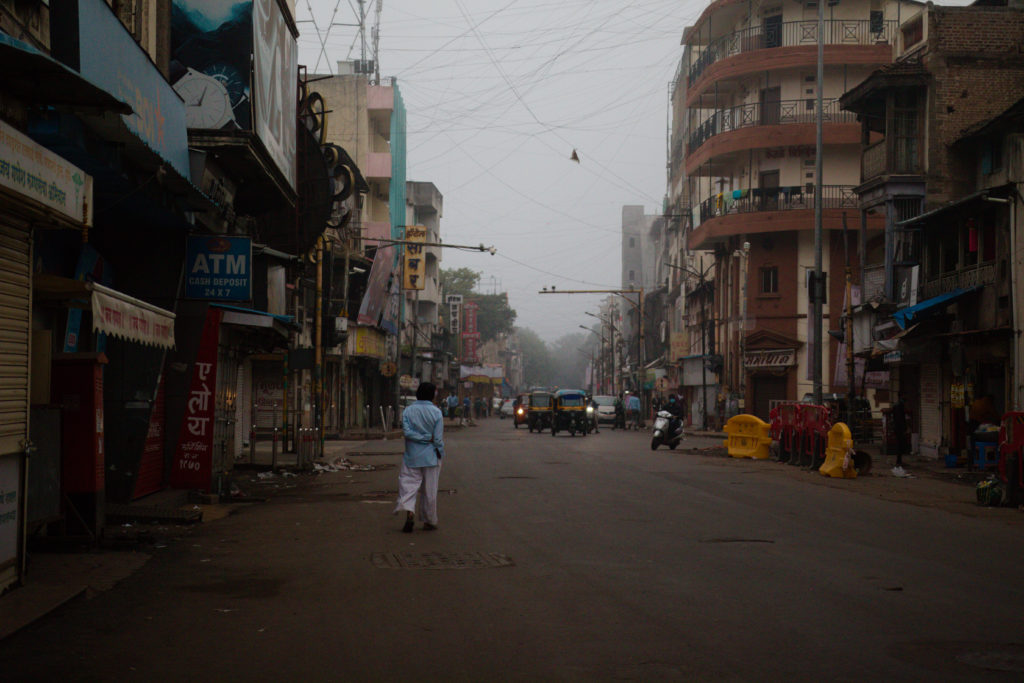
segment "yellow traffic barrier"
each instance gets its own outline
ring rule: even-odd
[[[834,425],[829,432],[824,464],[818,469],[822,475],[837,478],[856,478],[857,474],[854,464],[854,454],[852,436],[849,428],[845,423],[839,422]]]
[[[770,445],[772,441],[770,434],[770,424],[753,415],[741,414],[733,417],[728,420],[724,428],[728,438],[724,443],[729,455],[736,458],[768,459],[770,455]]]

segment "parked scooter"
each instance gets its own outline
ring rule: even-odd
[[[663,410],[658,413],[654,421],[651,444],[651,450],[656,450],[660,445],[665,444],[671,449],[675,449],[681,441],[683,436],[683,427],[682,420],[675,419],[672,413]]]

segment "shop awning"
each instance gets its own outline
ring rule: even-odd
[[[275,331],[283,337],[288,339],[289,333],[288,328],[294,326],[294,316],[273,314],[263,311],[221,304],[213,304],[213,307],[224,310],[224,314],[221,323],[254,328],[262,328]]]
[[[80,308],[91,307],[93,322],[93,330],[138,343],[170,349],[175,347],[174,327],[175,313],[102,285],[49,274],[38,274],[33,277],[33,296],[36,300],[61,302],[68,306]]]
[[[891,315],[894,320],[901,329],[906,329],[911,324],[923,318],[943,310],[964,296],[977,290],[979,286],[967,288],[959,288],[921,302],[912,306],[899,310]]]
[[[128,115],[133,113],[132,107],[91,82],[76,72],[30,45],[0,32],[0,62],[5,66],[0,71],[0,90],[31,103],[50,106],[64,106],[77,110],[111,111]]]
[[[93,330],[146,345],[169,349],[174,348],[174,313],[114,290],[95,283],[84,283],[91,292]]]

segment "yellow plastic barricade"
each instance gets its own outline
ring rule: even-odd
[[[829,432],[824,464],[818,469],[822,475],[837,478],[854,478],[858,475],[854,465],[854,455],[852,437],[849,427],[845,423],[839,422],[834,425]]]
[[[733,417],[728,420],[724,428],[728,438],[724,443],[731,457],[740,458],[767,459],[770,457],[770,445],[772,441],[770,434],[770,424],[753,415],[741,414]]]

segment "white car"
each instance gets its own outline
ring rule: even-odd
[[[500,418],[503,419],[507,417],[512,417],[514,413],[514,400],[510,398],[507,398],[502,401],[499,411]]]
[[[592,403],[596,409],[598,423],[610,423],[614,424],[615,420],[615,411],[614,407],[615,397],[607,395],[597,395],[593,397]]]

